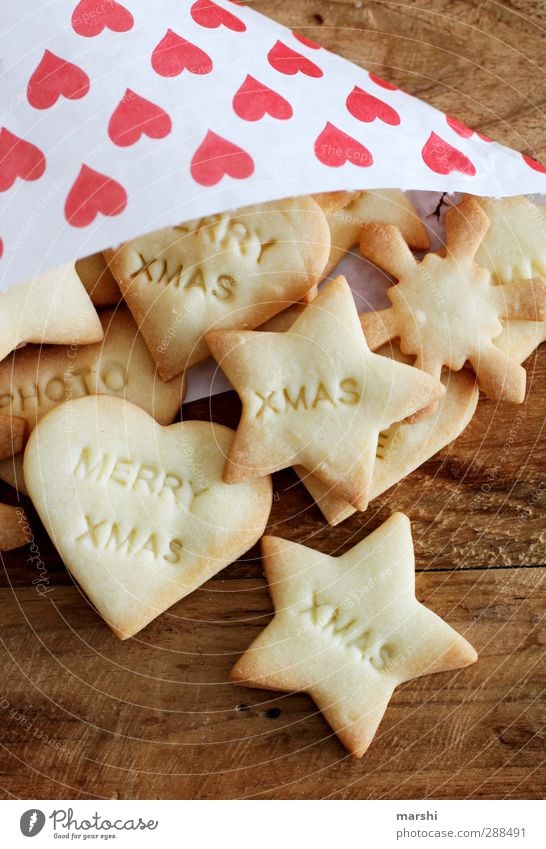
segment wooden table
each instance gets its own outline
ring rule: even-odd
[[[326,527],[311,499],[290,471],[274,476],[275,500],[270,526],[276,533],[331,553],[343,553],[398,509],[411,516],[418,564],[417,596],[469,637],[480,653],[479,663],[466,670],[420,678],[397,689],[372,748],[361,762],[349,758],[307,696],[268,693],[232,686],[226,679],[234,661],[268,620],[272,608],[255,549],[125,644],[115,640],[72,583],[36,519],[35,540],[42,566],[28,547],[5,555],[0,594],[0,637],[3,659],[0,705],[1,735],[0,783],[3,798],[451,798],[540,797],[544,791],[541,776],[544,668],[540,629],[546,556],[544,453],[546,353],[544,349],[527,361],[529,396],[522,409],[481,400],[476,417],[460,439],[358,515],[334,529]],[[456,0],[417,0],[399,3],[304,0],[260,0],[253,5],[499,140],[545,160],[543,47],[544,8],[537,2],[500,3]],[[213,416],[218,422],[236,424],[239,403],[229,394],[213,399]],[[185,407],[184,417],[207,418],[209,405],[199,402]],[[17,503],[13,492],[4,487],[0,499]]]

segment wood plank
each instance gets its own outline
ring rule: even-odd
[[[0,765],[0,785],[7,791],[23,797],[204,798],[257,796],[269,798],[364,798],[539,797],[539,775],[532,772],[541,758],[541,709],[538,699],[545,682],[539,623],[545,600],[543,569],[518,569],[420,573],[417,582],[417,596],[467,636],[480,652],[480,661],[469,669],[422,678],[398,688],[374,743],[361,762],[348,757],[308,697],[251,690],[228,683],[228,670],[269,618],[271,603],[263,580],[214,580],[179,604],[130,641],[119,643],[73,588],[56,586],[43,598],[30,588],[0,591],[4,677],[0,697],[4,752]]]

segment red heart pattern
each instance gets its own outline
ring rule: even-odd
[[[294,37],[306,46],[312,49],[319,50],[321,49],[321,46],[312,40],[293,30]]]
[[[27,181],[33,181],[38,179],[44,174],[46,166],[45,156],[37,146],[17,136],[4,127],[0,130],[0,192],[8,190],[13,184],[17,178]]]
[[[475,176],[476,172],[475,166],[467,156],[457,149],[453,147],[434,132],[432,132],[422,150],[422,158],[426,165],[434,172],[443,175],[447,175],[455,171],[471,176]]]
[[[289,120],[293,114],[292,106],[285,98],[248,74],[245,80],[236,93],[233,100],[233,107],[236,114],[245,121],[259,121],[267,114],[274,118],[281,120]]]
[[[88,93],[90,86],[89,76],[78,66],[65,60],[46,49],[40,62],[31,76],[27,88],[27,98],[30,105],[37,109],[47,109],[54,105],[61,96],[71,100],[80,99]]]
[[[298,52],[293,50],[281,41],[279,39],[268,54],[268,60],[270,65],[276,70],[283,74],[293,76],[300,72],[305,75],[314,78],[321,78],[323,75],[323,70],[310,60]]]
[[[383,101],[366,92],[356,85],[349,95],[346,102],[347,109],[354,117],[363,122],[372,122],[377,118],[387,124],[392,126],[396,126],[400,124],[400,117],[397,111],[392,107]]]
[[[546,173],[546,167],[532,158],[525,154],[521,154],[524,161],[531,169],[536,171],[540,173]]]
[[[317,159],[322,163],[330,167],[340,167],[349,162],[358,167],[370,167],[373,163],[373,157],[371,153],[364,145],[329,122],[316,140],[314,148]]]
[[[213,62],[209,55],[199,47],[180,36],[169,28],[165,35],[154,49],[151,59],[152,68],[160,75],[164,77],[174,77],[186,70],[195,75],[207,75],[213,70]]]
[[[86,37],[94,37],[100,34],[105,29],[120,33],[130,31],[134,25],[134,19],[130,11],[114,0],[80,0],[73,12],[71,21],[74,31],[79,35]]]
[[[379,76],[373,73],[374,72],[369,72],[369,78],[377,85],[388,90],[394,91],[398,90],[396,86],[391,83],[386,81]]]
[[[211,0],[197,0],[191,7],[191,16],[195,22],[204,27],[214,29],[223,26],[235,32],[246,32],[246,26],[243,21]]]
[[[125,147],[135,144],[143,134],[153,139],[160,139],[166,137],[172,130],[172,121],[167,112],[156,104],[140,96],[128,88],[122,99],[111,116],[108,127],[108,135],[115,144],[121,147]]]
[[[92,223],[99,213],[109,217],[119,215],[127,205],[127,195],[125,189],[115,180],[83,164],[78,175],[67,196],[65,203],[65,216],[68,223],[75,227],[85,227]]]
[[[191,162],[191,174],[196,182],[203,186],[209,187],[218,184],[226,175],[236,179],[246,179],[254,173],[254,162],[251,156],[237,145],[209,130],[204,140],[195,152]]]
[[[472,136],[474,131],[464,124],[451,116],[446,114],[446,120],[449,126],[460,136],[464,138],[468,138]]]
[[[426,186],[464,189],[464,179],[438,180],[429,174],[474,177],[481,162],[480,143],[492,140],[453,117],[429,110],[422,104],[417,119],[429,123],[421,140],[415,131],[406,136],[396,130],[412,113],[412,101],[402,92],[394,98],[384,92],[398,91],[396,86],[372,72],[362,72],[329,55],[320,45],[298,32],[260,26],[260,20],[238,0],[193,0],[173,3],[173,14],[165,21],[165,35],[143,59],[150,62],[155,74],[138,67],[147,19],[143,6],[126,0],[73,0],[70,19],[74,33],[89,39],[104,34],[95,51],[86,51],[83,66],[65,58],[63,28],[59,25],[59,41],[49,40],[40,61],[16,94],[17,103],[26,94],[25,111],[57,109],[36,124],[36,144],[0,126],[0,193],[8,190],[18,181],[37,181],[48,169],[43,191],[47,192],[58,173],[58,159],[68,174],[79,172],[65,200],[65,218],[74,228],[89,226],[99,215],[118,216],[130,205],[126,188],[116,180],[81,163],[88,158],[72,144],[64,117],[82,115],[69,102],[83,100],[85,127],[90,130],[89,146],[101,148],[106,124],[108,141],[118,148],[118,174],[128,165],[138,164],[140,149],[124,160],[120,149],[131,148],[144,138],[153,141],[144,150],[165,155],[172,167],[172,151],[183,151],[178,166],[200,186],[213,188],[226,178],[237,181],[271,176],[261,165],[268,156],[260,142],[271,127],[271,142],[297,145],[293,168],[308,169],[311,178],[320,174],[320,166],[370,168],[379,150],[396,154],[406,145],[409,170]],[[546,166],[521,153],[524,165],[519,173],[528,191],[541,182]],[[112,97],[100,81],[105,68],[120,78],[119,93]],[[219,127],[238,126],[240,135],[224,137],[207,128],[211,111]],[[508,169],[514,161],[499,146],[491,154]],[[183,155],[190,138],[202,139],[191,159]],[[377,164],[376,185],[390,162],[386,154]],[[367,125],[365,146],[356,127],[355,120]],[[302,155],[301,138],[314,137],[322,130]],[[488,186],[484,173],[474,191]],[[212,79],[200,81],[191,77],[209,75]],[[287,124],[285,135],[276,121]],[[242,126],[238,120],[263,126]],[[269,41],[261,52],[262,36]],[[343,104],[336,93],[343,88]],[[170,136],[166,148],[159,142]],[[51,163],[43,152],[51,150]],[[12,244],[11,232],[3,234]],[[183,80],[168,82],[182,74]]]

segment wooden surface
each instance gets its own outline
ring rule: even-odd
[[[459,440],[373,504],[335,529],[326,527],[311,499],[290,471],[274,476],[275,500],[269,530],[330,553],[341,553],[361,539],[396,509],[406,511],[412,520],[418,568],[417,596],[468,637],[481,655],[478,664],[459,673],[428,676],[398,688],[373,744],[362,762],[349,759],[308,697],[260,692],[228,684],[228,670],[267,620],[272,610],[256,548],[125,644],[115,639],[72,583],[36,519],[34,545],[4,555],[0,589],[0,639],[4,665],[0,693],[0,789],[3,798],[466,798],[542,797],[544,652],[541,637],[546,551],[545,413],[546,349],[527,361],[529,397],[521,409],[480,400],[477,416]],[[541,64],[546,9],[540,2],[470,2],[430,0],[407,3],[260,0],[253,5],[498,139],[546,161],[543,108],[546,94]],[[229,394],[213,399],[212,414],[216,421],[236,425],[239,403]],[[208,402],[187,405],[184,417],[208,418]],[[17,502],[13,490],[0,488],[0,501]]]

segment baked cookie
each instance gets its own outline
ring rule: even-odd
[[[302,465],[358,509],[365,509],[368,502],[379,434],[394,422],[402,420],[443,396],[444,386],[419,370],[371,353],[364,338],[350,288],[344,278],[336,278],[323,288],[314,302],[306,307],[287,332],[215,331],[208,333],[206,338],[213,355],[239,394],[243,407],[241,420],[225,466],[224,481],[233,482],[251,479],[293,465]]]
[[[475,198],[490,219],[490,226],[476,255],[476,262],[491,272],[494,282],[501,285],[525,278],[541,277],[546,279],[546,207],[537,205],[524,196],[500,199]],[[540,343],[546,340],[546,321],[502,320],[503,331],[494,341],[504,352],[521,362],[525,360]]]
[[[27,534],[30,527],[28,517],[23,509],[4,504],[0,504],[0,551],[8,551],[26,545],[29,540]]]
[[[121,300],[121,294],[118,286],[109,269],[105,259],[101,253],[97,253],[75,262],[75,268],[94,305],[99,308],[111,306],[115,306]]]
[[[103,333],[101,325],[95,309],[72,263],[60,269],[54,270],[17,285],[0,294],[0,360],[20,345],[25,343],[81,345],[101,341]]]
[[[375,350],[391,339],[400,339],[400,351],[415,357],[415,365],[438,379],[444,366],[459,371],[468,361],[476,373],[480,387],[491,399],[522,403],[525,394],[526,374],[519,362],[499,349],[492,341],[502,333],[502,319],[522,319],[537,321],[546,319],[546,282],[539,278],[495,286],[488,271],[475,263],[475,256],[489,227],[489,219],[477,201],[468,199],[446,213],[446,247],[443,257],[429,252],[420,263],[416,260],[397,228],[380,224],[364,226],[360,250],[374,263],[398,279],[398,284],[387,290],[391,308],[361,315],[362,326],[371,349]]]
[[[26,419],[17,416],[5,415],[0,415],[0,461],[11,457],[16,453],[21,451],[25,443],[28,432],[28,425]],[[2,367],[0,364],[0,371]]]
[[[167,383],[158,378],[153,360],[127,308],[102,312],[100,317],[104,338],[100,343],[81,346],[28,346],[13,353],[0,364],[0,414],[10,414],[25,418],[31,430],[44,414],[62,402],[84,396],[98,394],[116,395],[140,406],[152,415],[161,424],[170,424],[178,414],[184,393],[184,381],[180,376]]]
[[[382,432],[379,436],[370,494],[371,501],[399,482],[459,436],[471,421],[477,407],[479,392],[474,375],[467,368],[457,372],[445,372],[441,379],[446,388],[445,394],[432,414],[411,422],[398,422]],[[332,492],[317,478],[300,467],[295,467],[296,472],[314,499],[329,524],[335,526],[355,513],[355,508]],[[403,356],[396,346],[387,345],[377,351],[380,355],[392,357],[398,361],[410,364],[411,358]]]
[[[331,234],[331,252],[323,274],[327,277],[348,250],[359,244],[362,228],[365,224],[378,223],[389,224],[398,227],[409,247],[414,250],[423,251],[428,250],[430,246],[428,233],[415,208],[405,193],[396,189],[363,191],[348,199],[347,203],[338,206],[326,214]]]
[[[162,427],[142,409],[116,397],[92,396],[59,405],[40,420],[30,437],[24,455],[24,476],[31,500],[68,569],[117,636],[124,639],[136,633],[156,617],[247,551],[262,535],[271,509],[272,489],[270,477],[230,486],[222,482],[222,467],[233,438],[233,431],[220,425],[193,420]]]
[[[204,336],[208,330],[222,328],[255,328],[285,307],[286,303],[300,300],[319,279],[329,254],[330,238],[327,221],[319,205],[311,197],[300,197],[246,208],[185,223],[131,240],[117,249],[105,253],[111,270],[157,364],[160,376],[166,381],[209,355]]]
[[[361,757],[371,743],[395,688],[403,682],[423,675],[459,669],[475,662],[478,657],[473,647],[444,621],[415,598],[415,567],[410,524],[406,515],[396,513],[368,537],[340,557],[332,557],[277,537],[264,537],[262,544],[264,567],[275,609],[274,619],[258,636],[232,670],[231,680],[248,686],[284,691],[304,691],[310,695],[345,747],[356,757]]]

